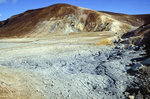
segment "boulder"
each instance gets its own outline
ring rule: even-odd
[[[131,66],[131,70],[136,71],[137,71],[142,68],[145,67],[140,63],[135,63],[133,66],[132,68]]]
[[[147,59],[141,62],[143,65],[150,66],[150,58]]]

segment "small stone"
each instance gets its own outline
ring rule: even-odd
[[[66,96],[69,97],[70,97],[70,95]]]
[[[136,60],[132,61],[135,63],[136,63]]]
[[[135,65],[131,68],[133,71],[137,71],[145,66],[141,65],[143,64],[138,63],[134,64]]]
[[[13,93],[15,93],[15,91],[10,91]]]
[[[35,90],[38,92],[39,92],[39,90]]]
[[[52,82],[51,86],[53,87],[54,85]]]
[[[124,93],[125,96],[129,96],[129,93],[127,92]]]
[[[62,92],[59,93],[62,95]]]
[[[4,82],[1,82],[1,84],[4,84]]]
[[[72,86],[70,85],[72,84],[68,83],[69,86]]]
[[[95,99],[93,96],[92,99]]]
[[[97,87],[95,84],[93,87],[93,89],[94,91]]]
[[[91,83],[87,82],[88,85]]]
[[[129,95],[129,99],[135,99],[133,95]]]

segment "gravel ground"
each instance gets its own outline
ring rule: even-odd
[[[138,58],[143,54],[145,54],[145,52],[137,47],[132,45],[126,45],[119,43],[114,44],[116,45],[105,45],[97,46],[89,44],[90,43],[81,42],[70,44],[72,43],[62,43],[52,44],[47,40],[42,40],[42,45],[40,40],[32,42],[22,43],[18,46],[16,42],[14,43],[9,43],[5,46],[6,41],[2,43],[3,47],[0,51],[0,65],[5,66],[0,68],[1,69],[0,80],[1,84],[0,85],[1,87],[4,81],[4,83],[8,82],[12,84],[7,84],[7,89],[12,90],[12,87],[22,90],[23,91],[19,91],[14,89],[12,92],[22,98],[37,99],[49,99],[53,98],[62,99],[62,98],[67,99],[124,99],[131,95],[135,96],[134,92],[131,92],[126,89],[132,89],[134,84],[140,81],[135,75],[131,75],[128,71],[134,67],[134,59]],[[18,79],[13,82],[12,81],[14,77]],[[34,96],[39,95],[38,98]],[[5,48],[8,46],[9,48]],[[9,68],[7,69],[3,67]]]
[[[10,67],[11,68],[19,68],[23,69],[27,71],[31,71],[41,75],[40,81],[36,81],[38,89],[47,99],[50,98],[57,97],[81,99],[86,98],[112,99],[121,98],[119,99],[125,98],[124,94],[123,94],[129,85],[134,81],[135,77],[127,74],[127,70],[131,67],[126,66],[132,63],[131,59],[134,57],[135,58],[139,56],[139,54],[140,54],[144,53],[140,50],[138,51],[134,51],[134,47],[125,47],[125,45],[119,44],[116,46],[107,46],[88,48],[81,49],[79,46],[80,50],[69,50],[71,47],[64,52],[60,52],[63,50],[58,51],[57,53],[53,52],[50,51],[45,53],[35,55],[22,55],[18,57],[17,56],[4,60],[6,61],[1,62],[1,65]],[[41,82],[45,82],[42,85]]]

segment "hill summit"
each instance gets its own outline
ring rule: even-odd
[[[63,34],[74,32],[96,32],[107,31],[111,31],[119,33],[124,33],[132,30],[144,24],[144,20],[141,18],[136,16],[132,16],[123,14],[119,14],[107,12],[94,11],[89,9],[79,7],[67,4],[55,4],[47,7],[34,10],[29,10],[23,13],[13,16],[6,20],[0,22],[0,37],[26,37],[39,36],[46,35],[52,33],[65,33]]]

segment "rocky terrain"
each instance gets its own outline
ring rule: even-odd
[[[150,99],[150,60],[149,56],[150,50],[149,44],[150,22],[150,15],[129,15],[117,13],[99,11],[95,11],[88,9],[66,4],[56,4],[51,6],[34,10],[30,10],[0,22],[0,94],[0,99],[127,99],[125,98],[134,99]]]
[[[135,30],[127,33],[122,36],[122,37],[125,41],[124,43],[132,44],[136,45],[140,47],[143,46],[143,50],[144,49],[146,53],[144,55],[140,55],[139,58],[136,58],[132,60],[136,62],[132,65],[134,65],[138,67],[141,67],[137,69],[136,72],[134,72],[131,70],[129,70],[132,75],[136,75],[136,76],[139,80],[136,85],[133,86],[138,86],[135,90],[134,88],[135,93],[140,96],[143,95],[145,96],[143,97],[139,97],[142,98],[147,98],[149,99],[150,97],[150,66],[149,68],[150,64],[149,65],[150,61],[150,41],[149,43],[150,39],[150,22],[148,22],[146,23],[138,28],[138,29]]]

